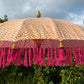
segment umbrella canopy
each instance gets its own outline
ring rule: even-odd
[[[19,66],[19,65],[23,64],[26,66],[31,66],[32,64],[36,64],[38,63],[40,65],[59,66],[63,64],[68,65],[69,65],[73,66],[72,57],[71,59],[72,54],[71,52],[71,48],[73,48],[73,50],[77,66],[78,65],[83,65],[84,63],[84,27],[82,27],[78,25],[72,23],[64,20],[53,19],[49,18],[28,18],[26,19],[12,20],[5,22],[1,24],[0,25],[0,48],[2,48],[1,53],[1,57],[0,61],[1,63],[0,66],[2,63],[5,68],[6,65],[10,65],[11,62],[15,63],[14,64]],[[11,48],[13,45],[16,46],[17,49],[11,50]],[[22,55],[25,54],[24,59],[24,63],[22,60]],[[48,60],[46,63],[45,59],[45,56],[47,55]],[[38,46],[40,45],[39,52],[38,50]],[[59,43],[62,47],[58,48],[59,47]],[[31,54],[32,55],[33,53],[33,58],[32,58]],[[63,44],[64,46],[65,48],[63,48]],[[2,61],[3,58],[3,63],[1,61]],[[66,52],[65,51],[66,48]],[[6,60],[7,58],[7,62]],[[24,48],[26,49],[23,49]]]
[[[32,46],[30,47],[36,46],[36,43],[32,40],[39,39],[43,39],[42,46],[49,47],[47,46],[52,47],[58,47],[59,45],[59,41],[63,41],[63,45],[67,47],[67,46],[69,47],[74,46],[72,47],[77,46],[84,46],[84,27],[79,26],[70,22],[64,20],[60,20],[48,18],[26,18],[28,19],[12,20],[8,21],[1,24],[0,27],[0,45],[1,49],[3,47],[12,47],[14,41],[15,43],[16,41],[16,47],[27,47]],[[39,43],[39,40],[38,41]]]

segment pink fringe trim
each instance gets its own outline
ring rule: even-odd
[[[33,63],[36,64],[36,56],[35,47],[33,45]]]
[[[3,51],[3,68],[5,68],[6,64],[6,48],[4,48]]]
[[[53,51],[51,47],[51,65],[54,66],[53,54]]]
[[[6,65],[10,65],[11,59],[11,49],[9,47],[8,52],[8,53]]]
[[[43,66],[47,65],[46,64],[45,59],[45,45],[43,48]]]
[[[31,56],[31,47],[29,47],[29,65],[30,67],[32,63]]]
[[[18,54],[17,61],[17,66],[19,66],[23,63],[22,58],[23,48],[19,49],[21,50],[18,50]]]
[[[49,48],[48,46],[48,53],[47,51],[48,61],[48,66],[50,66],[50,58],[49,54],[50,56]]]
[[[36,64],[40,63],[39,62],[39,57],[38,46],[36,48]]]
[[[3,48],[0,52],[0,67],[1,69],[2,62],[3,52],[4,54],[3,50]]]
[[[59,66],[63,65],[67,66],[69,65],[73,67],[74,63],[73,65],[72,56],[74,54],[76,65],[84,65],[84,49],[83,47],[79,48],[75,47],[74,49],[73,47],[73,53],[72,55],[72,51],[70,47],[68,48],[66,48],[66,53],[64,48],[59,48],[57,52],[57,48],[49,48],[49,46],[46,50],[44,46],[42,50],[42,48],[40,45],[40,48],[36,47],[37,48],[33,47],[33,59],[32,56],[32,49],[30,46],[28,50],[26,46],[25,50],[22,49],[24,48],[19,49],[19,48],[15,50],[14,48],[14,50],[3,48],[0,50],[0,68],[3,67],[1,68],[6,68],[4,67],[10,65],[10,64],[12,61],[14,65],[20,66],[21,64],[25,64],[23,65],[27,67],[29,66],[27,65],[32,66],[32,64],[39,64],[41,67],[41,65],[46,66],[46,65],[51,66]],[[24,63],[22,59],[23,54],[25,54],[24,57]],[[46,58],[46,53],[47,55],[48,61],[46,61],[45,56]]]
[[[40,67],[42,64],[42,59],[41,54],[42,56],[42,50],[40,46],[39,55],[38,60]]]
[[[57,56],[56,47],[54,50],[55,62],[55,66],[60,66],[60,62],[58,57]]]
[[[28,66],[27,59],[28,61],[27,56],[27,48],[25,48],[25,52],[24,61],[24,66],[28,67]]]
[[[66,48],[67,52],[66,53],[66,57],[67,61],[66,59],[66,64],[64,65],[71,65],[73,68],[72,56],[71,48]]]
[[[78,53],[77,48],[73,48],[73,52],[75,57],[76,65],[79,65],[78,60]]]

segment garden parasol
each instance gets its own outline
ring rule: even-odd
[[[0,50],[1,48],[0,55],[0,68],[2,65],[3,69],[5,66],[12,64],[10,63],[13,62],[13,64],[19,66],[22,64],[24,64],[24,66],[29,67],[27,66],[32,66],[32,64],[38,64],[40,67],[41,65],[44,66],[46,65],[51,66],[55,66],[68,65],[73,66],[72,57],[72,53],[75,57],[75,61],[77,65],[84,65],[84,27],[82,27],[78,25],[72,23],[64,20],[52,19],[47,17],[45,18],[40,18],[41,15],[39,11],[38,10],[37,17],[39,18],[29,18],[16,20],[12,20],[5,22],[1,24],[0,25]],[[22,59],[22,55],[25,54],[24,57],[23,61]],[[47,56],[48,60],[45,59]],[[73,52],[73,53],[71,51],[72,48]],[[38,68],[39,71],[39,66]],[[33,58],[32,56],[33,54]],[[39,72],[40,74],[40,71]]]

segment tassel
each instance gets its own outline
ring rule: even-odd
[[[2,64],[2,59],[4,52],[3,51],[3,47],[0,52],[0,69]]]
[[[6,64],[6,48],[4,48],[3,51],[3,70],[5,68]]]
[[[71,67],[73,67],[72,56],[71,48],[66,48],[67,52],[66,54],[67,58],[66,56],[67,61],[66,59],[67,63],[67,64],[64,65],[71,65]]]
[[[9,47],[8,52],[7,61],[6,65],[10,65],[11,59],[11,49]]]
[[[45,47],[43,47],[43,66],[45,66],[46,65],[45,60]]]
[[[83,49],[81,48],[82,49],[78,48],[79,54],[79,64],[82,65],[83,65]]]
[[[48,53],[47,51],[48,61],[48,66],[50,66],[50,59],[49,55],[50,51],[49,53],[49,46],[48,49]]]
[[[67,60],[65,62],[65,66],[70,65],[70,55],[69,48],[66,48],[66,58]]]
[[[73,48],[73,52],[75,57],[76,65],[79,65],[78,60],[78,55],[77,57],[78,53],[77,48]]]
[[[62,61],[66,61],[65,52],[64,48],[59,48],[58,51],[59,57],[59,61],[64,62]]]
[[[17,49],[12,49],[11,53],[11,57],[10,62],[13,62],[14,65],[16,65],[17,55]]]
[[[36,48],[36,63],[39,63],[39,59],[38,50],[38,45]]]
[[[80,48],[78,48],[79,56],[79,65],[82,65],[82,59],[81,52]]]
[[[56,49],[57,48],[54,48],[54,52],[55,60],[55,66],[59,66],[58,60],[59,61],[57,56]]]
[[[36,58],[35,47],[33,45],[33,63],[36,64]]]
[[[72,53],[71,48],[69,48],[70,56],[70,64],[72,68],[74,64],[73,65],[72,57]]]
[[[27,60],[27,48],[26,46],[25,51],[24,62],[24,66],[28,67]]]
[[[54,66],[53,54],[53,51],[51,47],[51,65]]]
[[[19,66],[23,63],[22,58],[23,48],[19,49],[21,50],[18,49],[18,53],[17,62],[17,66]]]
[[[39,59],[39,64],[41,67],[42,63],[42,59],[41,54],[42,49],[41,51],[41,47],[40,45],[39,56],[38,61]]]
[[[62,64],[62,63],[59,58],[58,56],[57,58],[56,48],[54,49],[55,61],[55,66],[61,66]]]
[[[29,47],[29,65],[30,67],[32,63],[31,54],[31,47]]]
[[[84,49],[83,47],[82,59],[82,62],[84,66]]]

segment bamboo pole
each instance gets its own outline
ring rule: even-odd
[[[40,65],[38,65],[38,84],[40,84]]]
[[[40,84],[40,65],[38,63],[38,84]],[[40,18],[41,16],[41,14],[39,10],[36,15],[37,18]],[[40,50],[40,45],[38,47]]]

